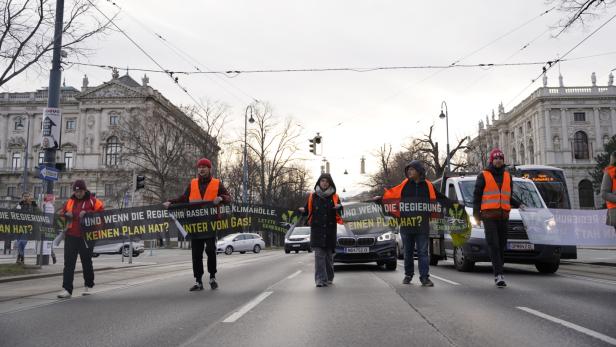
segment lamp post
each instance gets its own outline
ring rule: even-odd
[[[443,119],[443,117],[446,121],[446,125],[447,145],[447,153],[446,160],[447,168],[447,172],[451,172],[450,167],[450,148],[449,139],[448,118],[448,110],[447,105],[445,101],[442,101],[441,108],[441,114],[440,112],[439,118]],[[445,112],[443,112],[443,107],[444,105]]]
[[[28,165],[29,143],[29,137],[30,131],[29,133],[30,125],[30,116],[26,115],[27,119],[26,138],[25,150],[24,161],[24,167],[22,181],[22,192],[24,192],[28,191]],[[20,122],[18,126],[22,129],[23,129],[24,125]]]
[[[242,201],[244,204],[247,203],[247,185],[248,178],[247,155],[247,128],[248,122],[252,123],[256,122],[253,117],[253,112],[254,108],[252,105],[248,105],[245,111],[245,136],[244,140],[243,167],[243,173],[242,196]],[[248,119],[248,113],[250,109],[250,119]]]

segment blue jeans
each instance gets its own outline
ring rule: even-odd
[[[414,265],[413,256],[415,248],[415,244],[417,244],[417,250],[418,260],[420,279],[425,279],[429,278],[429,264],[428,243],[429,237],[428,233],[418,231],[414,232],[406,231],[401,231],[400,234],[403,242],[404,250],[404,258],[405,276],[414,276]]]
[[[17,243],[18,255],[23,256],[25,255],[25,248],[28,241],[29,240],[17,240]]]

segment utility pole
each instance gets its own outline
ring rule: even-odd
[[[52,67],[50,73],[47,108],[58,109],[60,104],[61,72],[61,56],[62,38],[63,22],[64,0],[56,0],[56,7],[54,35],[52,63]],[[56,147],[53,142],[49,146],[45,148],[44,161],[45,166],[55,167],[56,159]],[[40,255],[38,264],[43,265],[43,247],[44,235],[41,233]],[[46,181],[46,194],[53,194],[53,180]],[[57,125],[61,130],[61,123]]]

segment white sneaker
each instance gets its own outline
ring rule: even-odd
[[[84,296],[91,295],[92,293],[92,287],[89,287],[85,286],[84,289],[83,293],[82,291],[82,296]]]
[[[63,289],[63,291],[57,295],[57,298],[64,299],[69,298],[73,295],[70,293],[65,289]]]

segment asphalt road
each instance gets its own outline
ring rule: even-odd
[[[189,261],[97,274],[96,294],[85,297],[77,296],[68,300],[54,300],[58,283],[57,277],[49,287],[49,292],[17,298],[8,298],[0,304],[0,345],[5,346],[275,346],[523,346],[616,346],[616,268],[596,265],[576,264],[564,265],[556,275],[541,275],[531,266],[506,266],[506,276],[509,286],[504,289],[495,289],[489,266],[479,266],[474,273],[459,273],[447,262],[431,269],[434,288],[420,287],[415,276],[411,285],[402,285],[402,261],[396,271],[387,271],[372,265],[337,265],[334,286],[318,288],[314,286],[312,253],[288,254],[277,251],[242,255],[220,256],[219,279],[220,287],[217,291],[187,292],[193,281]],[[39,284],[51,283],[52,279],[41,279]],[[37,286],[34,281],[26,286]],[[76,276],[76,285],[82,281]]]

